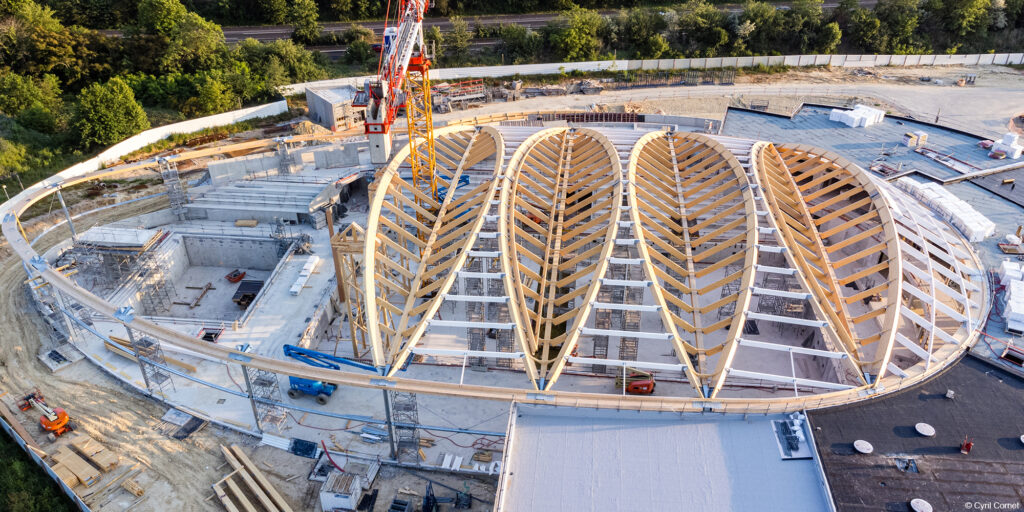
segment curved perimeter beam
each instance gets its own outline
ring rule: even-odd
[[[943,351],[941,359],[934,360],[930,370],[905,376],[886,375],[874,389],[865,386],[808,396],[765,399],[735,398],[706,399],[689,397],[648,396],[627,396],[561,391],[538,392],[527,390],[501,387],[458,384],[397,377],[384,377],[370,374],[312,367],[297,361],[289,361],[247,353],[203,341],[137,315],[126,326],[176,347],[227,363],[235,363],[284,375],[331,382],[341,385],[472,398],[579,407],[614,408],[632,410],[746,412],[774,413],[845,404],[865,399],[875,393],[890,393],[917,384],[954,361],[977,340],[975,333],[969,333],[954,350]],[[21,232],[19,217],[27,208],[51,194],[60,186],[68,186],[94,179],[109,178],[137,169],[156,166],[154,161],[106,169],[83,172],[73,168],[31,186],[0,207],[3,214],[2,230],[12,249],[27,265],[32,278],[42,278],[58,292],[98,314],[114,319],[116,307],[77,285],[42,259]],[[182,153],[171,159],[186,159],[244,149],[253,150],[272,148],[278,141],[269,139]],[[985,300],[985,281],[980,279],[976,285],[967,284],[971,292],[977,293]],[[326,140],[338,138],[309,136],[290,140]],[[376,241],[367,244],[371,252]],[[375,328],[374,322],[367,322],[369,328]]]

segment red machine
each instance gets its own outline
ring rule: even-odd
[[[41,392],[35,390],[24,396],[18,403],[19,410],[26,411],[34,407],[41,415],[39,421],[43,430],[47,432],[51,441],[66,433],[74,430],[71,423],[71,419],[65,410],[59,407],[51,408],[47,405]]]
[[[225,279],[232,283],[238,283],[246,276],[246,272],[242,271],[238,269],[234,269],[234,270],[225,276]]]
[[[626,368],[625,379],[622,374],[616,378],[615,388],[621,389],[625,381],[625,393],[633,395],[649,395],[654,393],[656,383],[653,374],[648,372],[632,368]]]

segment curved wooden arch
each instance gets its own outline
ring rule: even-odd
[[[473,386],[398,377],[381,377],[353,372],[315,368],[299,363],[248,353],[204,342],[143,317],[137,317],[126,323],[130,327],[171,345],[222,361],[231,362],[282,374],[355,386],[478,398],[578,406],[678,411],[710,409],[723,412],[778,412],[845,403],[863,399],[875,391],[891,392],[920,382],[954,360],[977,339],[971,329],[957,335],[958,343],[950,344],[931,361],[931,367],[909,368],[906,375],[888,375],[882,367],[874,389],[864,386],[805,397],[765,399],[749,398],[723,398],[707,399],[687,397],[624,397],[595,393],[583,393],[548,390],[539,397],[526,390],[486,386]],[[153,161],[88,172],[66,172],[30,187],[3,206],[3,231],[13,249],[30,267],[34,276],[41,277],[60,293],[103,316],[113,317],[116,307],[73,283],[68,277],[41,261],[21,231],[18,217],[31,205],[54,193],[56,188],[93,179],[110,177],[141,168],[154,166]],[[968,327],[985,315],[985,281],[972,278],[967,283],[967,269],[957,267],[950,272],[966,294],[982,298],[980,303],[967,305]],[[276,146],[276,141],[266,140],[183,153],[171,159],[181,159],[229,152],[239,149],[268,149]],[[946,241],[948,257],[955,260],[952,264],[979,267],[977,259],[962,241]],[[364,253],[375,251],[377,245],[383,243],[379,236],[368,240]],[[938,226],[944,236],[958,237],[948,227]],[[884,184],[876,183],[883,200],[889,192]],[[887,215],[889,206],[880,206],[880,215]],[[386,352],[382,348],[375,353],[375,363],[379,353],[382,359]],[[508,181],[502,178],[502,197]],[[807,150],[822,157],[828,153]],[[377,328],[375,322],[367,322],[369,328]],[[319,137],[307,137],[303,140],[315,140]],[[369,294],[367,303],[375,297]]]
[[[565,366],[565,355],[572,352],[586,322],[612,247],[607,241],[614,240],[617,231],[622,193],[621,165],[614,147],[604,135],[594,130],[560,128],[545,131],[521,146],[510,163],[506,175],[510,184],[502,190],[502,208],[499,221],[502,227],[504,254],[511,272],[506,277],[506,284],[518,306],[517,323],[530,328],[522,330],[528,360],[536,367],[539,388],[550,389]],[[583,307],[573,309],[571,301],[578,297]]]

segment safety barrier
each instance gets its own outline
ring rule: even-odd
[[[694,69],[747,68],[762,66],[787,66],[794,67],[817,66],[852,67],[900,66],[944,66],[957,65],[966,66],[1024,64],[1024,53],[994,53],[990,54],[975,54],[887,55],[799,55],[777,56],[725,57],[683,59],[617,60],[454,68],[438,68],[431,70],[431,79],[439,80],[557,74],[574,72],[621,71],[668,71]],[[280,91],[286,95],[302,94],[309,88],[329,88],[346,86],[361,87],[370,76],[359,76],[294,84],[281,87]]]

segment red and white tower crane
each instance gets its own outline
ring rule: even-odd
[[[434,154],[429,75],[430,57],[424,44],[422,22],[429,0],[400,0],[398,8],[397,29],[386,27],[377,77],[366,81],[365,89],[355,99],[354,106],[366,106],[365,132],[369,140],[371,161],[380,164],[386,163],[392,155],[392,137],[391,128],[403,103],[405,108],[410,148],[410,163],[415,184],[429,187],[432,194],[436,192],[433,178]]]

